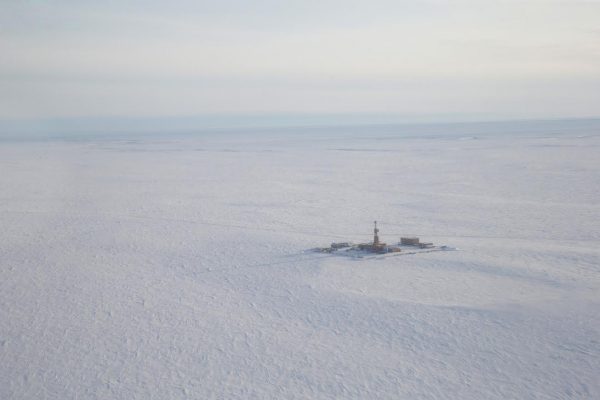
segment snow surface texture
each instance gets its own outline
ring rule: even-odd
[[[0,141],[0,399],[600,399],[600,177],[600,123],[570,129],[479,133],[477,126],[450,134],[399,133],[393,128],[283,130],[279,131],[70,139]],[[460,251],[358,260],[302,251],[341,240],[369,241],[373,220],[379,220],[381,240],[395,243],[401,234],[417,234],[426,241],[459,247]]]

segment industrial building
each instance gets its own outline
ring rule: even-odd
[[[412,253],[415,249],[433,249],[436,247],[431,243],[420,242],[420,238],[412,236],[401,237],[399,243],[393,245],[389,245],[379,239],[379,230],[377,226],[377,221],[374,221],[373,241],[369,243],[352,244],[351,242],[345,242],[333,243],[328,247],[314,249],[320,252],[331,253],[340,251],[351,252],[362,252],[379,254],[392,253],[398,253],[405,249],[411,250]]]

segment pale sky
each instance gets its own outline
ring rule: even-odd
[[[0,119],[99,116],[173,116],[213,114],[294,113],[304,114],[351,113],[508,118],[547,118],[600,116],[600,1],[556,0],[483,0],[471,1],[411,0],[319,0],[123,1],[50,1],[0,0]]]

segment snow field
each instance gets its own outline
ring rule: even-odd
[[[0,398],[11,399],[211,399],[332,399],[397,398],[442,399],[587,399],[600,397],[600,231],[597,218],[600,213],[597,151],[600,144],[597,134],[443,136],[420,138],[379,134],[375,131],[342,136],[326,131],[313,136],[292,132],[239,135],[194,135],[0,143]],[[374,219],[380,221],[381,239],[393,243],[405,232],[462,250],[358,261],[304,251],[340,240],[369,240]]]

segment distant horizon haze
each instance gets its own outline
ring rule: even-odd
[[[381,0],[366,2],[355,0],[290,1],[258,0],[250,3],[234,0],[217,2],[180,0],[170,2],[148,1],[69,2],[62,0],[47,2],[26,2],[10,0],[3,2],[0,25],[0,120],[51,120],[105,116],[111,118],[151,118],[161,116],[228,115],[400,115],[405,121],[539,119],[576,118],[600,115],[600,1],[426,0],[403,1]]]
[[[112,117],[64,118],[29,120],[0,120],[0,140],[8,141],[24,139],[80,138],[84,139],[141,137],[149,135],[163,137],[193,134],[245,134],[301,135],[334,136],[343,135],[367,137],[372,136],[425,137],[480,136],[502,133],[509,135],[529,134],[556,135],[588,135],[600,132],[600,117],[540,119],[507,119],[503,120],[485,119],[421,119],[390,115],[341,114],[337,115],[268,115],[204,115],[181,117]]]

